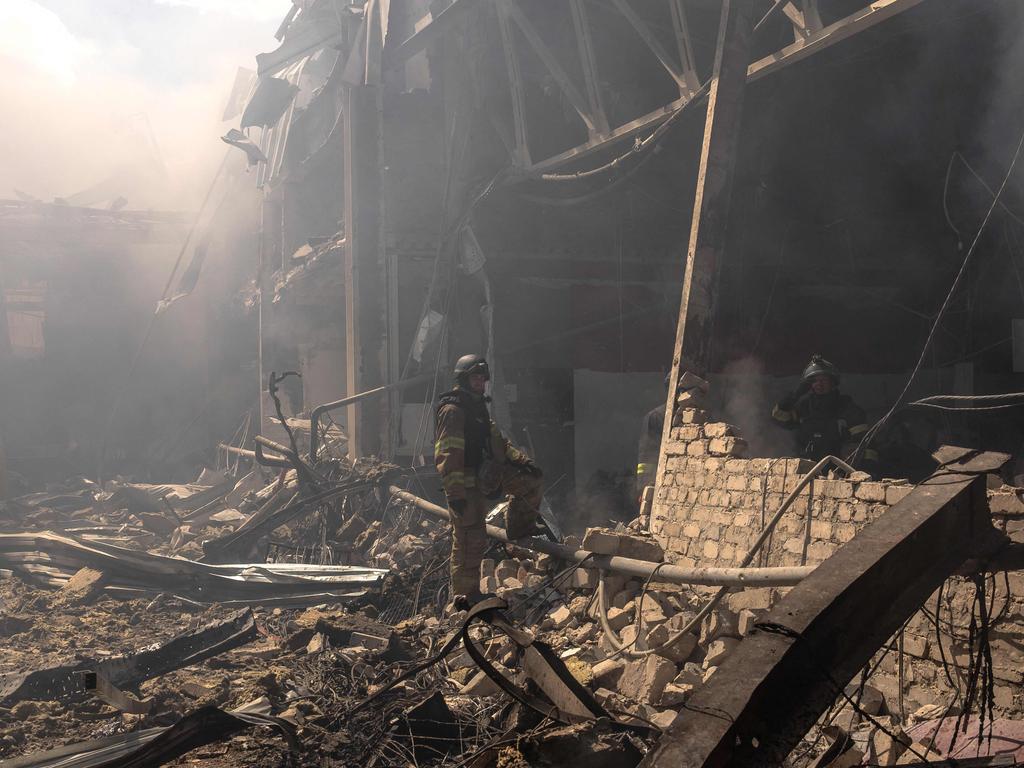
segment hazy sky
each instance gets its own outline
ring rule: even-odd
[[[129,207],[174,207],[191,205],[204,188],[225,147],[218,138],[226,127],[219,120],[238,65],[255,69],[255,54],[277,47],[272,34],[291,5],[290,0],[0,0],[0,100],[4,116],[0,123],[0,198],[12,197],[14,187],[44,199],[69,195],[102,180],[119,168],[145,166],[153,153],[147,137],[151,131],[167,178],[145,193],[135,190]]]

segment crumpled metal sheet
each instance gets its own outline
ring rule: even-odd
[[[49,586],[59,586],[81,568],[86,566],[101,570],[106,578],[106,588],[170,594],[197,603],[251,604],[354,599],[382,586],[386,570],[359,566],[249,563],[215,565],[131,550],[97,541],[86,542],[49,532],[38,533],[0,534],[0,567],[10,569],[26,579]]]
[[[271,726],[278,730],[294,752],[298,749],[294,726],[283,719],[271,716],[269,702],[264,698],[236,710],[226,711],[211,706],[198,709],[167,728],[153,728],[65,746],[44,752],[0,762],[0,768],[151,768],[165,764],[197,748],[226,738],[240,731],[259,725]]]
[[[8,706],[13,702],[26,698],[53,699],[82,691],[84,683],[82,673],[89,671],[97,672],[117,687],[130,687],[172,671],[193,665],[256,639],[258,633],[252,610],[246,608],[221,621],[213,622],[193,631],[182,634],[154,648],[150,648],[125,656],[111,658],[100,661],[82,660],[75,663],[46,669],[0,675],[0,705]]]

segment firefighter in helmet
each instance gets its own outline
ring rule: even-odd
[[[835,365],[816,353],[803,371],[800,384],[795,391],[780,400],[773,408],[772,418],[781,427],[795,431],[798,454],[805,459],[818,460],[830,454],[844,459],[854,452],[868,429],[865,413],[850,397],[839,392],[840,374]],[[878,462],[877,452],[868,445],[861,454],[861,464],[870,472]]]
[[[511,444],[501,433],[489,415],[485,390],[490,377],[487,361],[479,355],[466,355],[458,359],[454,369],[455,387],[440,397],[436,421],[435,463],[441,478],[451,516],[452,531],[451,574],[453,604],[456,609],[466,609],[482,597],[480,589],[480,564],[487,547],[485,519],[495,500],[502,495],[508,496],[505,525],[507,537],[513,539],[534,533],[542,495],[542,473],[531,458]]]

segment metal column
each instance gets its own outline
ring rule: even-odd
[[[346,390],[351,393],[362,392],[383,385],[387,363],[387,308],[386,267],[382,233],[382,189],[380,164],[382,139],[381,91],[377,86],[345,86],[343,105],[345,255]],[[347,424],[350,457],[376,455],[386,448],[384,409],[387,403],[385,399],[377,402],[358,402],[348,407]]]

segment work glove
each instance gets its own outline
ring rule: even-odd
[[[448,500],[448,505],[454,517],[459,518],[463,517],[466,510],[467,504],[465,499]]]

